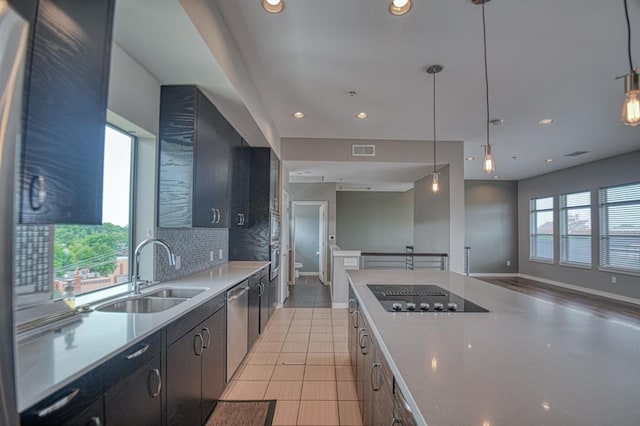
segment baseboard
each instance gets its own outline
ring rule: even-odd
[[[302,276],[319,276],[319,273],[317,272],[300,272],[299,275]]]
[[[543,278],[526,274],[517,274],[517,276],[533,280],[568,289],[580,292],[629,303],[640,305],[640,299],[631,298],[629,297],[616,294],[588,288]]]
[[[344,309],[348,308],[348,303],[332,303],[332,308],[335,309]]]
[[[490,276],[503,277],[516,277],[520,275],[517,273],[470,273],[470,275],[468,276],[475,277],[486,277]]]

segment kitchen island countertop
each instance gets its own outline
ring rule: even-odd
[[[637,426],[640,422],[640,330],[637,324],[602,318],[570,304],[554,303],[509,290],[463,275],[438,270],[405,271],[355,270],[347,273],[363,311],[400,386],[414,412],[418,424],[438,425],[517,426],[540,425],[596,425]],[[487,309],[489,313],[397,313],[385,311],[366,284],[436,284]]]
[[[99,365],[113,356],[152,334],[173,321],[242,281],[257,271],[269,265],[269,262],[251,261],[233,261],[181,278],[156,284],[141,290],[144,295],[166,286],[208,289],[176,306],[161,312],[140,314],[94,311],[81,315],[81,320],[64,327],[58,332],[51,332],[20,342],[17,346],[17,365],[18,410],[21,412]]]

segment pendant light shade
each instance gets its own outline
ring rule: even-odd
[[[486,144],[485,149],[485,154],[483,164],[483,171],[488,174],[494,173],[495,169],[495,164],[494,159],[491,152],[491,146]]]
[[[441,65],[431,65],[425,71],[433,76],[433,89],[432,93],[433,105],[433,162],[432,185],[432,192],[436,194],[439,190],[439,173],[437,173],[436,148],[436,74],[442,71],[444,67]]]
[[[627,1],[628,0],[624,0],[625,14],[627,26],[627,47],[629,66],[630,70],[628,74],[620,78],[624,78],[625,92],[625,97],[622,108],[621,119],[624,124],[632,126],[637,126],[640,122],[640,96],[639,75],[633,66],[631,51],[631,32]]]

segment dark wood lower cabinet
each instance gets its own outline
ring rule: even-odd
[[[202,372],[201,376],[202,386],[201,422],[204,423],[211,413],[224,389],[225,385],[225,363],[226,343],[225,320],[225,309],[220,309],[208,319],[203,322],[202,327],[203,337],[205,340],[201,360]]]
[[[248,334],[248,348],[250,351],[259,336],[260,324],[260,295],[261,291],[259,273],[257,273],[248,278],[249,286],[249,292],[248,301],[249,305]]]
[[[172,425],[195,425],[202,424],[210,414],[224,388],[224,358],[226,350],[225,309],[220,309],[172,344],[167,349],[167,424]]]
[[[261,275],[259,282],[262,289],[260,295],[260,307],[259,311],[260,329],[261,334],[265,331],[267,324],[269,320],[269,295],[270,287],[268,277],[265,273],[265,275]]]
[[[414,417],[395,380],[392,372],[366,319],[361,311],[353,290],[349,288],[349,307],[350,317],[348,325],[349,332],[348,345],[352,368],[353,368],[358,401],[363,424],[369,426],[381,426],[398,425],[409,426],[416,425]]]
[[[142,425],[154,426],[162,423],[162,410],[161,393],[162,389],[161,366],[161,355],[156,355],[152,360],[148,362],[119,383],[106,391],[105,396],[105,420],[108,425]]]
[[[277,276],[269,281],[268,304],[268,313],[269,319],[274,314],[277,305],[277,301],[278,287],[279,277]]]

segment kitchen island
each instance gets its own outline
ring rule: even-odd
[[[569,305],[562,305],[535,298],[454,273],[434,270],[406,271],[357,270],[346,272],[359,306],[418,424],[495,426],[502,425],[639,425],[640,418],[640,327],[636,324],[604,319]],[[369,284],[437,285],[488,310],[490,312],[387,312],[366,285]]]

